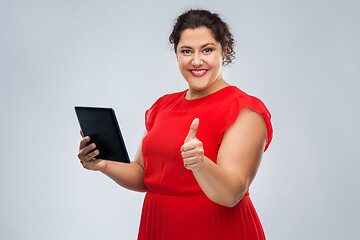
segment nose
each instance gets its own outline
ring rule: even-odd
[[[193,58],[192,61],[192,65],[195,67],[199,67],[203,65],[203,61],[201,55],[199,53],[195,53]]]

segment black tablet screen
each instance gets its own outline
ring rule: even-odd
[[[76,113],[80,126],[81,130],[85,136],[90,136],[90,142],[96,144],[99,154],[96,158],[121,162],[130,163],[129,157],[127,152],[123,138],[116,118],[114,110],[112,108],[82,107],[76,106],[75,109]]]

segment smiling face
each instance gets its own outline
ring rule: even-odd
[[[205,27],[200,27],[195,29],[187,29],[182,32],[180,38],[179,43],[176,50],[176,54],[179,65],[180,72],[188,83],[189,85],[188,95],[195,97],[202,97],[212,93],[221,88],[220,85],[224,85],[224,81],[222,77],[222,63],[225,56],[220,43],[216,41],[211,30]]]

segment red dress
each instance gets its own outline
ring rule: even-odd
[[[247,192],[237,205],[231,208],[222,206],[208,199],[198,184],[191,170],[185,170],[180,150],[188,133],[193,118],[199,118],[200,122],[196,137],[203,143],[205,156],[215,162],[224,131],[235,121],[240,111],[244,108],[250,108],[254,111],[262,114],[267,126],[268,136],[265,151],[272,138],[272,127],[270,121],[271,115],[263,103],[258,99],[245,93],[234,86],[229,86],[200,99],[189,100],[185,99],[186,91],[166,95],[158,99],[145,114],[145,122],[148,133],[143,140],[142,149],[145,168],[144,179],[147,191],[144,201],[138,237],[139,240],[190,240],[194,239],[199,240],[266,239],[259,219]]]

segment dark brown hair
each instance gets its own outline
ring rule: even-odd
[[[181,34],[184,30],[189,29],[195,29],[203,26],[211,30],[213,34],[215,39],[220,43],[224,52],[226,51],[226,57],[224,61],[224,65],[230,64],[235,57],[234,47],[235,41],[231,33],[227,24],[221,20],[218,14],[210,12],[206,10],[196,10],[192,9],[184,13],[177,18],[172,32],[169,37],[170,43],[174,45],[175,54],[180,38]]]

